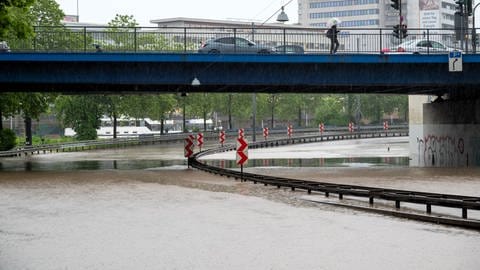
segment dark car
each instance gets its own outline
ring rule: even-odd
[[[254,42],[244,38],[238,37],[223,37],[221,38],[211,39],[202,44],[198,51],[200,53],[252,53],[269,54],[275,52],[275,48],[264,45],[257,44]]]
[[[0,41],[0,52],[10,52],[10,49],[7,43],[8,42],[2,41]]]
[[[279,45],[281,46],[276,46],[276,52],[282,54],[282,53],[291,54],[305,54],[304,49],[302,46],[298,45]]]

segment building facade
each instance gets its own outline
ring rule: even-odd
[[[385,28],[392,27],[400,22],[399,11],[391,8],[392,0],[298,0],[299,21],[300,25],[316,27],[326,27],[329,19],[335,17],[342,21],[340,26],[346,28]],[[453,28],[454,22],[455,4],[455,0],[402,0],[402,15],[405,23],[411,28]]]
[[[340,43],[344,45],[344,51],[376,51],[379,47],[390,47],[406,40],[392,36],[394,25],[405,25],[408,29],[408,39],[422,39],[422,38],[439,41],[451,47],[459,47],[453,28],[456,9],[455,0],[401,0],[401,12],[392,8],[392,0],[298,0],[299,9],[299,24],[304,26],[324,28],[329,27],[328,21],[336,17],[340,22],[339,27],[342,32]],[[375,30],[383,29],[381,33]],[[366,40],[365,35],[370,35]]]

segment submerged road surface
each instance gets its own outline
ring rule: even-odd
[[[240,182],[189,169],[184,166],[171,166],[123,169],[33,170],[8,170],[0,173],[0,269],[273,269],[477,269],[480,264],[480,232],[401,219],[311,203],[302,199],[306,193]],[[326,180],[384,185],[443,190],[455,186],[455,193],[478,193],[480,186],[480,174],[476,169],[463,171],[408,168],[337,167],[333,168],[259,168],[249,169]],[[123,160],[181,159],[183,145],[170,146],[154,146],[85,153],[74,153],[29,157],[29,162],[50,163],[89,159],[100,160]]]

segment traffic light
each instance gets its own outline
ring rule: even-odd
[[[406,38],[408,36],[407,31],[407,25],[403,24],[402,23],[401,32],[402,38]]]
[[[403,24],[402,25],[396,24],[398,25],[393,26],[393,36],[397,38],[406,38],[408,35],[408,30],[407,25]]]
[[[456,0],[455,3],[457,5],[456,8],[457,12],[459,12],[462,16],[464,12],[463,5],[465,4],[465,0]]]
[[[394,26],[393,35],[394,37],[399,38],[400,36],[400,27],[398,24]]]
[[[468,16],[472,16],[473,13],[473,9],[472,4],[473,6],[473,1],[471,0],[467,0],[465,1],[466,3],[467,12]]]
[[[391,0],[392,3],[391,6],[393,9],[398,10],[400,9],[400,0]]]

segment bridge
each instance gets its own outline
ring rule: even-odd
[[[97,92],[267,92],[353,93],[439,94],[450,92],[473,92],[480,83],[480,77],[477,72],[480,68],[480,54],[464,54],[463,59],[463,72],[448,72],[448,54],[417,55],[413,54],[303,54],[299,55],[277,54],[266,55],[246,54],[148,53],[70,53],[27,52],[18,53],[0,53],[0,88],[4,91]],[[191,85],[194,78],[198,79],[199,85]]]
[[[408,41],[418,40],[427,45],[419,49],[394,37],[391,29],[376,29],[342,28],[339,37],[341,45],[338,54],[329,55],[330,40],[325,35],[326,29],[287,25],[275,26],[252,25],[252,27],[161,27],[35,27],[35,37],[25,40],[9,40],[11,53],[0,53],[0,91],[111,92],[244,92],[381,93],[416,94],[473,93],[480,80],[476,73],[480,66],[480,55],[463,52],[463,72],[448,72],[448,52],[459,46],[454,29],[409,29]],[[224,38],[234,53],[207,54],[198,52],[200,45],[213,38]],[[256,45],[278,52],[271,54],[240,54],[243,48]],[[300,46],[305,54],[286,54],[285,46]],[[103,53],[96,53],[96,45],[101,45]],[[401,52],[394,51],[401,47]],[[205,50],[210,52],[219,50]]]

